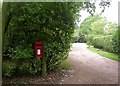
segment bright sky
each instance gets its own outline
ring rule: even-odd
[[[112,0],[110,7],[106,9],[102,16],[106,17],[108,21],[110,21],[114,23],[118,23],[118,4],[119,0]]]
[[[102,16],[107,18],[107,20],[111,22],[119,24],[118,23],[118,3],[120,0],[112,0],[111,3],[110,7],[108,7],[110,8],[106,7],[105,11],[102,15]],[[88,15],[90,14],[85,11],[82,11],[81,13],[82,17],[81,18],[81,23],[86,17],[90,16]],[[97,6],[96,13],[100,13],[100,8],[98,7]],[[97,3],[96,3],[97,5],[99,4]]]

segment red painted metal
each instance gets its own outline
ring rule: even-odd
[[[35,47],[34,45],[35,53],[35,57],[38,58],[42,58],[43,56],[43,45],[42,47],[43,43],[41,42],[35,42]]]

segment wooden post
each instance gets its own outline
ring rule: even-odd
[[[42,76],[43,78],[46,77],[47,68],[46,61],[47,60],[45,54],[44,50],[45,48],[44,49],[45,43],[44,41],[43,44],[43,51],[42,64]]]

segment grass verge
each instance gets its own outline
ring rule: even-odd
[[[89,47],[88,49],[100,55],[108,58],[113,60],[118,61],[120,62],[120,59],[119,59],[117,54],[112,53],[105,51],[104,51],[100,49],[98,51],[98,49],[93,47]]]
[[[65,69],[66,70],[71,68],[72,66],[71,62],[70,61],[66,59],[67,60],[63,61],[60,65],[59,63],[59,68],[61,69]]]

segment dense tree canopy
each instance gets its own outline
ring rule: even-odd
[[[86,5],[91,3],[75,2],[50,2],[44,3],[46,2],[38,3],[25,2],[17,3],[11,3],[13,2],[9,3],[3,4],[7,12],[6,16],[3,18],[7,21],[3,23],[6,26],[3,28],[4,38],[4,56],[3,60],[4,60],[8,59],[12,61],[9,64],[10,65],[3,64],[3,76],[10,76],[16,72],[19,74],[23,74],[27,73],[28,74],[32,74],[41,73],[41,64],[45,64],[40,60],[35,58],[34,53],[34,42],[36,41],[40,41],[44,42],[44,58],[46,58],[47,62],[47,70],[51,70],[56,68],[56,66],[64,60],[67,56],[73,39],[73,35],[75,27],[75,21],[79,15],[78,14],[79,11],[83,8],[83,4]],[[6,11],[2,12],[5,13],[5,12]]]
[[[18,60],[20,64],[21,59],[27,59],[28,63],[33,67],[28,66],[28,70],[33,71],[32,73],[41,71],[41,69],[39,68],[37,68],[41,63],[36,60],[33,51],[34,53],[34,50],[33,45],[35,41],[40,41],[44,42],[44,57],[48,58],[47,59],[47,69],[49,70],[53,69],[63,60],[67,57],[70,46],[72,40],[72,36],[74,32],[75,25],[76,13],[79,12],[80,8],[82,7],[82,3],[10,3],[9,14],[10,20],[7,31],[5,34],[5,46],[4,51],[7,58],[9,57],[18,63]],[[37,65],[34,65],[36,61],[38,62]],[[16,69],[19,70],[20,67]]]

